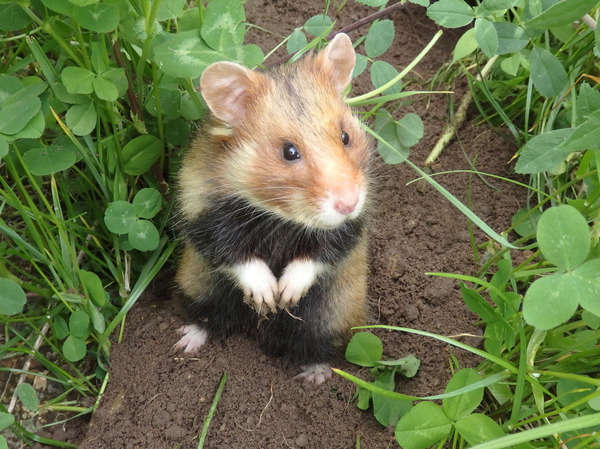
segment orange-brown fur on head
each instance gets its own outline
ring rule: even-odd
[[[352,203],[360,196],[361,203],[355,207],[362,208],[368,187],[368,165],[370,144],[359,123],[341,96],[350,79],[356,56],[346,35],[335,38],[333,43],[317,55],[308,55],[298,62],[267,73],[253,72],[233,63],[216,63],[204,72],[201,83],[203,94],[214,116],[202,136],[188,154],[181,175],[181,205],[184,215],[190,218],[202,211],[202,195],[240,195],[254,204],[292,221],[319,228],[335,227],[346,218],[339,210],[352,209]],[[297,161],[287,161],[281,154],[285,144],[294,144],[302,156]],[[342,141],[342,132],[347,133],[349,141],[346,146]]]

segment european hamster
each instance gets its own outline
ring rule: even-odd
[[[232,62],[215,62],[203,72],[200,84],[202,94],[211,112],[201,132],[184,157],[179,178],[178,200],[184,249],[177,273],[177,283],[197,324],[184,326],[175,349],[193,353],[210,338],[222,339],[237,331],[252,334],[265,354],[283,357],[304,369],[296,378],[319,385],[332,376],[328,363],[338,354],[350,335],[352,326],[365,324],[367,317],[367,240],[369,189],[369,165],[373,145],[341,96],[350,82],[356,57],[348,35],[339,34],[317,55],[309,55],[294,63],[265,72],[252,71]]]

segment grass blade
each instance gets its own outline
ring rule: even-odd
[[[223,374],[209,411],[207,416],[203,423],[203,427],[202,428],[198,445],[198,449],[203,448],[208,432],[209,427],[215,412],[227,379],[227,375]]]

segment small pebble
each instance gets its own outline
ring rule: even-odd
[[[306,434],[302,433],[296,438],[295,442],[296,446],[301,447],[308,447],[309,443],[308,438]]]

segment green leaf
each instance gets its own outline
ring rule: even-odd
[[[493,25],[496,31],[497,37],[497,54],[501,55],[504,54],[516,52],[526,47],[529,41],[529,37],[526,33],[524,29],[510,22],[493,22]]]
[[[568,151],[572,152],[583,151],[590,149],[596,149],[600,147],[600,110],[596,110],[595,112],[591,113],[585,121],[575,128],[573,132],[562,146],[565,152]]]
[[[0,278],[0,315],[4,315],[8,316],[17,314],[22,312],[23,309],[26,302],[26,296],[24,291],[17,283],[12,280],[4,278]]]
[[[98,309],[92,302],[88,302],[85,306],[86,306],[86,311],[91,319],[92,325],[94,329],[97,333],[101,334],[105,331],[106,327],[105,319]],[[104,302],[106,303],[106,294]]]
[[[373,402],[373,414],[379,423],[386,427],[396,425],[401,417],[407,414],[413,408],[413,404],[412,400],[388,398],[373,392],[372,398]]]
[[[287,41],[286,48],[289,55],[295,53],[303,48],[307,45],[307,39],[305,33],[300,29],[296,29],[290,36]]]
[[[551,329],[565,322],[571,318],[575,312],[577,308],[579,300],[573,293],[577,290],[577,281],[573,276],[563,273],[555,273],[555,274],[535,280],[529,287],[525,295],[523,306],[523,317],[527,323],[543,330]]]
[[[375,121],[375,130],[379,136],[384,142],[379,141],[378,142],[378,150],[386,164],[395,164],[404,162],[407,158],[409,153],[409,149],[401,144],[398,139],[396,121],[390,116],[388,111],[381,109]],[[384,143],[385,141],[388,145]]]
[[[404,416],[400,419],[396,427],[395,434],[396,439],[403,449],[423,449],[427,448],[448,436],[452,428],[452,422],[446,415],[440,406],[432,402],[425,401],[417,404]]]
[[[163,21],[172,19],[176,19],[183,10],[187,0],[170,0],[168,1],[164,1],[160,3],[156,17],[158,21]]]
[[[99,2],[83,6],[74,6],[72,13],[78,24],[84,28],[99,33],[108,33],[116,29],[120,20],[120,0],[104,0],[103,2]]]
[[[105,212],[104,221],[109,231],[120,235],[128,233],[131,227],[137,219],[134,206],[130,203],[126,201],[115,201],[109,204]]]
[[[512,219],[511,224],[513,228],[520,236],[524,237],[529,236],[534,234],[537,228],[537,224],[541,216],[541,212],[537,209],[533,210],[526,208],[522,208],[515,213]]]
[[[478,407],[483,398],[483,387],[457,396],[445,398],[443,400],[442,407],[447,417],[455,421],[468,415]],[[475,369],[468,368],[460,370],[454,374],[446,386],[445,393],[447,393],[466,387],[482,379]]]
[[[156,117],[161,113],[165,117],[172,119],[177,118],[181,113],[182,94],[177,87],[167,86],[169,87],[159,87],[158,91],[158,95],[151,96],[147,104],[146,109],[149,113]],[[157,99],[160,99],[160,110],[157,106]]]
[[[0,435],[0,449],[9,449],[8,447],[8,443],[6,439],[3,435]]]
[[[41,0],[42,4],[51,10],[67,16],[71,15],[72,8],[74,7],[73,3],[68,1],[66,2],[63,0]]]
[[[521,151],[514,171],[521,174],[538,173],[551,170],[564,160],[571,152],[562,146],[572,134],[574,130],[571,128],[564,128],[551,131],[540,134],[528,141]]]
[[[531,78],[535,87],[542,96],[547,97],[553,97],[559,94],[566,86],[568,82],[568,76],[564,68],[558,59],[551,53],[545,49],[536,46],[531,52],[530,57],[530,62]]]
[[[63,317],[57,314],[51,322],[52,326],[53,335],[59,340],[66,338],[69,334],[68,325]]]
[[[76,104],[70,107],[66,114],[65,119],[67,125],[75,135],[82,136],[90,134],[94,129],[96,125],[98,116],[94,103],[90,101],[82,104]]]
[[[15,421],[14,417],[12,414],[4,412],[0,412],[0,430],[2,430],[12,425]]]
[[[31,23],[32,19],[17,2],[13,2],[4,5],[0,5],[0,31],[10,32],[19,30],[25,27]]]
[[[477,42],[479,46],[485,55],[490,58],[497,54],[498,50],[498,35],[496,29],[492,23],[492,22],[482,18],[477,18],[475,21],[474,31]]]
[[[370,27],[364,43],[365,51],[368,57],[375,58],[386,52],[393,43],[395,31],[393,22],[387,18],[386,20],[376,21]]]
[[[84,270],[80,270],[80,277],[82,283],[89,295],[91,300],[99,307],[103,307],[106,302],[106,296],[105,291],[103,287],[102,282],[97,274],[89,271]]]
[[[8,141],[5,139],[1,137],[0,138],[0,160],[1,160],[8,154],[9,148]]]
[[[367,332],[359,332],[354,334],[347,346],[345,354],[345,358],[350,362],[360,366],[371,367],[376,365],[376,363],[380,361],[383,354],[383,346],[381,340],[374,334]]]
[[[461,436],[472,446],[493,440],[493,439],[503,437],[505,434],[500,426],[493,420],[489,417],[482,414],[472,414],[457,421],[455,424],[456,429]]]
[[[555,3],[543,12],[525,23],[527,27],[538,29],[545,29],[570,24],[583,16],[597,6],[597,0],[562,0]]]
[[[147,220],[140,219],[133,224],[130,228],[128,236],[129,242],[133,248],[142,251],[151,251],[157,249],[160,239],[160,235],[154,224]]]
[[[474,10],[463,0],[441,0],[428,7],[427,12],[427,16],[437,23],[438,25],[449,28],[456,28],[465,26],[471,23],[471,22],[475,16]]]
[[[205,43],[200,36],[197,30],[186,31],[175,34],[169,34],[167,39],[162,43],[154,47],[153,52],[153,57],[160,69],[168,75],[181,78],[197,78],[207,66],[214,62],[227,59],[226,54],[220,53],[214,50]]]
[[[463,299],[469,310],[476,314],[487,324],[493,323],[498,320],[498,315],[493,307],[476,291],[467,287],[462,281],[460,284],[460,288]]]
[[[599,110],[600,110],[600,93],[589,85],[590,84],[584,82],[581,86],[577,98],[576,106],[578,123],[582,123],[590,117],[590,115]]]
[[[12,142],[21,139],[36,139],[42,136],[44,132],[46,124],[43,112],[40,109],[36,114],[27,124],[23,129],[15,134],[10,135],[6,134],[0,133],[0,137]]]
[[[420,360],[413,355],[409,355],[400,359],[392,360],[383,360],[378,363],[380,365],[394,367],[396,373],[400,374],[408,378],[414,377],[417,373],[420,366]]]
[[[120,154],[120,158],[122,166],[124,172],[130,175],[141,175],[148,171],[159,158],[163,151],[163,144],[159,139],[151,135],[142,135],[133,139],[124,146]]]
[[[242,47],[238,47],[237,55],[235,60],[239,63],[247,67],[252,68],[256,67],[264,61],[264,54],[260,48],[254,44],[250,44]]]
[[[582,313],[582,319],[586,326],[590,327],[591,329],[596,330],[600,329],[600,316],[592,313],[585,309]]]
[[[22,383],[18,385],[16,392],[18,397],[24,406],[28,409],[32,411],[37,411],[39,407],[39,399],[37,393],[33,387],[33,386],[28,383]]]
[[[486,11],[500,11],[508,9],[517,4],[519,0],[483,0],[482,3]]]
[[[410,147],[416,145],[424,135],[424,127],[421,117],[413,113],[409,113],[396,122],[396,133],[399,141],[403,146]]]
[[[63,344],[62,350],[64,355],[66,359],[72,362],[78,361],[84,358],[86,354],[86,346],[85,341],[79,338],[72,335],[69,335]]]
[[[89,317],[85,311],[81,310],[76,310],[71,313],[69,320],[69,328],[71,335],[83,339],[87,338],[89,334]]]
[[[62,81],[69,94],[91,94],[93,91],[93,81],[96,76],[94,73],[87,69],[76,67],[65,67],[61,74]]]
[[[600,259],[594,259],[584,263],[573,271],[572,275],[577,281],[578,292],[573,292],[579,297],[579,301],[581,305],[586,311],[590,312],[596,316],[600,316],[600,275]]]
[[[567,204],[547,209],[540,218],[537,228],[537,238],[540,249],[548,261],[560,268],[566,270],[571,270],[578,266],[586,259],[591,247],[590,231],[585,219],[577,209]]]
[[[327,16],[323,14],[313,16],[306,21],[304,25],[304,30],[309,34],[313,36],[320,36],[325,34],[331,29],[333,25],[333,21]]]
[[[227,48],[241,46],[244,40],[245,28],[244,24],[245,18],[245,12],[241,0],[230,0],[226,1],[221,1],[209,2],[204,13],[204,19],[201,29],[201,35],[205,42],[213,49],[222,51]]]
[[[371,67],[371,81],[376,88],[382,87],[396,77],[400,73],[392,65],[384,61],[378,61],[374,61]],[[402,82],[398,82],[381,93],[386,94],[392,94],[401,92],[402,88]]]
[[[368,64],[368,58],[361,54],[356,53],[356,62],[352,75],[353,78],[357,77],[364,72]]]
[[[111,102],[116,101],[119,96],[118,90],[112,81],[102,76],[97,76],[93,81],[93,85],[94,91],[99,99]]]
[[[521,54],[517,53],[509,57],[502,59],[500,63],[501,69],[510,76],[515,77],[521,64]]]
[[[597,396],[587,401],[588,404],[591,409],[596,411],[600,411],[600,396]],[[595,391],[598,392],[599,388]]]
[[[144,188],[137,193],[133,200],[133,204],[136,215],[142,218],[150,219],[154,217],[162,207],[162,197],[159,191],[154,188]]]
[[[70,141],[65,144],[57,142],[48,147],[43,147],[30,149],[23,155],[23,159],[28,168],[34,175],[41,176],[53,174],[71,167],[77,160],[77,154],[74,145],[69,145]]]
[[[453,58],[452,62],[456,62],[458,60],[474,52],[478,47],[477,41],[475,38],[475,32],[474,28],[470,28],[459,38],[453,51]]]
[[[22,96],[9,102],[8,100],[0,106],[0,133],[5,134],[13,135],[23,130],[27,125],[41,109],[41,103],[39,98],[35,96]]]

